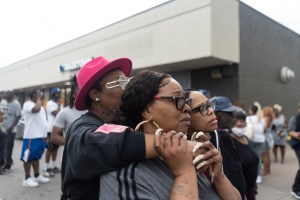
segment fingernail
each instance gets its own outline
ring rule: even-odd
[[[202,145],[202,143],[201,142],[197,142],[193,149],[193,153],[197,151],[199,147],[200,148]]]
[[[201,136],[205,134],[202,132],[198,132],[196,136],[196,138],[199,138]]]
[[[180,138],[183,139],[187,139],[187,135],[182,132],[177,132],[180,134]]]
[[[163,129],[159,128],[155,131],[155,136],[160,136]]]
[[[197,133],[198,132],[194,132],[191,138],[191,141],[195,141],[195,136]]]
[[[183,137],[184,135],[184,133],[180,132],[178,132],[179,137]]]
[[[174,135],[178,133],[176,131],[172,131],[170,132]]]
[[[198,155],[193,161],[193,164],[195,164],[199,161],[203,159],[204,155],[202,154]]]
[[[214,181],[214,172],[212,172],[211,181],[212,184]]]
[[[205,161],[201,162],[199,165],[197,165],[196,169],[198,169],[202,167],[207,164],[207,161]]]

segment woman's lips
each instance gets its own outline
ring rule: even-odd
[[[208,122],[213,125],[217,124],[218,122],[219,121],[215,118],[212,119]]]
[[[183,123],[188,126],[190,125],[190,117],[186,117],[181,120],[179,121],[182,123]]]
[[[184,120],[180,122],[187,126],[190,126],[190,121],[186,121]]]

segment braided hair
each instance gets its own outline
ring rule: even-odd
[[[71,84],[71,90],[69,100],[70,104],[70,108],[73,108],[74,106],[74,102],[76,97],[75,94],[77,87],[78,89],[77,81],[77,77],[78,76],[75,75],[71,76],[70,80]]]
[[[142,114],[147,105],[152,102],[154,97],[158,92],[160,87],[162,87],[162,80],[166,78],[171,77],[171,75],[165,73],[161,73],[147,70],[139,72],[135,77],[134,76],[128,84],[122,96],[122,103],[120,107],[120,114],[118,118],[118,123],[128,126],[134,129],[138,123],[142,121]]]

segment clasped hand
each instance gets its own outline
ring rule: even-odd
[[[201,132],[194,134],[191,141],[187,140],[185,135],[182,133],[174,131],[169,131],[169,132],[160,134],[156,134],[155,139],[155,145],[156,149],[172,172],[174,176],[179,176],[185,173],[195,172],[195,168],[198,173],[203,173],[207,176],[212,180],[222,174],[222,157],[220,153],[213,145],[205,134]]]

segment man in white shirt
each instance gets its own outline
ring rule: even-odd
[[[45,140],[47,133],[47,125],[46,114],[42,105],[42,92],[38,90],[35,90],[30,93],[30,100],[26,101],[23,106],[23,111],[25,123],[23,141],[23,145],[22,149],[21,158],[20,158],[24,163],[23,165],[25,173],[25,178],[23,181],[23,187],[35,187],[39,185],[39,183],[46,183],[50,181],[48,178],[46,178],[39,174],[39,161],[43,154],[45,147]],[[31,166],[33,167],[34,173],[34,177],[30,177]]]
[[[46,108],[48,124],[47,135],[46,152],[44,170],[43,176],[49,176],[53,177],[55,173],[60,172],[58,168],[56,166],[56,162],[57,154],[59,146],[51,141],[51,135],[53,127],[53,124],[56,116],[60,111],[61,106],[60,102],[61,98],[60,93],[60,89],[58,88],[52,88],[50,94],[50,99],[47,103]]]

